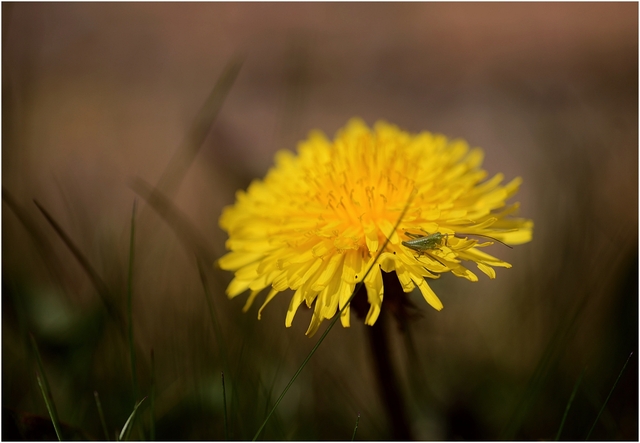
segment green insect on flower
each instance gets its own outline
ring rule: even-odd
[[[443,243],[443,238],[445,245],[449,235],[438,232],[431,234],[426,233],[427,235],[414,234],[409,232],[405,232],[405,235],[411,239],[403,242],[402,240],[401,244],[421,254],[425,253],[427,251],[437,249],[441,247]]]

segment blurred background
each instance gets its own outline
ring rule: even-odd
[[[55,438],[36,378],[36,358],[29,336],[35,338],[66,438],[105,439],[94,395],[98,392],[110,440],[122,429],[136,402],[145,396],[130,437],[138,439],[189,440],[252,439],[274,401],[317,340],[304,335],[311,313],[301,308],[289,330],[283,326],[289,294],[279,295],[256,320],[257,306],[242,314],[246,294],[229,301],[223,291],[232,277],[211,265],[224,251],[225,234],[217,226],[221,209],[235,200],[235,192],[266,173],[278,149],[291,149],[314,128],[331,136],[354,115],[371,124],[381,118],[412,132],[426,130],[465,140],[486,150],[485,170],[523,179],[520,215],[535,220],[534,241],[510,250],[498,245],[493,252],[514,267],[474,283],[447,275],[430,283],[445,305],[441,313],[430,308],[419,293],[410,294],[421,314],[404,329],[388,329],[412,438],[422,440],[555,439],[572,394],[560,439],[585,439],[618,377],[617,384],[591,434],[594,440],[638,440],[638,5],[634,3],[515,3],[306,4],[2,3],[2,438]],[[360,413],[356,440],[384,440],[394,436],[375,384],[365,327],[354,317],[350,329],[334,328],[268,423],[260,438],[296,440],[348,440]],[[133,200],[137,201],[132,273],[129,268]],[[133,319],[135,379],[132,374],[128,311]],[[228,420],[225,428],[221,370],[224,374]],[[149,194],[155,185],[163,194]]]

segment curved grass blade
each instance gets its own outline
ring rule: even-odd
[[[124,333],[124,325],[120,314],[111,300],[110,294],[107,286],[88,260],[67,234],[43,206],[34,199],[35,204],[74,256],[89,278],[101,299],[108,313],[114,320],[117,324],[121,333]]]
[[[608,402],[628,363],[634,352],[631,352],[625,363],[622,368],[608,395],[603,404],[594,422],[585,439],[585,440],[589,440],[590,436],[596,425]]]
[[[391,238],[402,221],[416,193],[415,188],[411,194],[393,229],[389,234],[379,251],[378,251],[372,264],[367,270],[362,279],[355,287],[353,293],[340,311],[336,314],[300,366],[286,386],[276,401],[274,405],[251,441],[256,441],[262,431],[282,400],[290,388],[326,337],[360,289],[371,271],[375,266],[379,258],[386,248]]]
[[[51,393],[50,386],[46,377],[40,354],[34,336],[30,335],[31,342],[36,359],[37,365],[36,378],[42,394],[57,437],[59,441],[62,441],[62,435],[57,412]]]
[[[102,407],[98,392],[94,390],[94,396],[99,416],[105,437],[105,441],[109,441],[108,429],[107,428],[106,422],[104,416]]]
[[[129,255],[128,277],[127,290],[127,307],[128,333],[130,357],[132,380],[133,396],[134,400],[138,398],[138,391],[136,365],[136,357],[133,326],[132,299],[133,295],[133,267],[134,259],[135,227],[136,201],[134,198],[131,220],[130,234]]]
[[[558,441],[559,439],[565,423],[570,407],[574,399],[585,372],[586,368],[582,370],[582,371],[578,379],[575,384],[569,400],[565,409],[565,411],[559,428],[554,441]]]
[[[25,209],[21,207],[13,196],[3,187],[2,190],[2,199],[14,214],[30,236],[49,271],[57,283],[62,287],[63,271],[58,260],[54,259],[56,255],[53,248],[48,239],[42,232],[39,226],[34,222]]]
[[[147,397],[144,397],[143,399],[136,403],[132,412],[126,422],[124,426],[119,435],[118,440],[122,441],[124,440],[128,440],[135,418],[137,410]]]
[[[352,437],[351,441],[355,441],[356,433],[358,428],[360,416],[360,413],[358,413]]]
[[[129,183],[130,188],[146,201],[168,225],[172,229],[189,253],[195,252],[198,258],[207,263],[212,263],[216,260],[211,252],[209,244],[181,210],[177,208],[171,200],[157,188],[153,187],[141,178],[135,177]]]

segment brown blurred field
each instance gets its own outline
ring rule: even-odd
[[[521,215],[535,220],[533,243],[495,253],[514,265],[498,271],[498,279],[472,283],[447,275],[431,284],[446,306],[440,313],[429,308],[418,293],[411,294],[422,315],[410,326],[418,361],[410,360],[400,331],[391,330],[412,432],[419,440],[554,439],[576,382],[585,369],[560,439],[584,440],[629,354],[634,352],[593,432],[591,440],[638,440],[638,7],[636,3],[91,3],[2,3],[2,378],[3,440],[9,439],[7,417],[48,416],[35,376],[35,364],[28,337],[31,332],[38,343],[61,420],[87,438],[104,439],[92,393],[99,391],[111,439],[128,418],[134,403],[127,341],[107,314],[89,277],[32,201],[37,200],[63,228],[106,285],[119,312],[126,313],[130,220],[134,198],[138,200],[133,287],[133,310],[140,398],[151,394],[152,381],[151,349],[155,354],[156,439],[224,439],[221,369],[225,369],[231,439],[251,439],[274,401],[316,341],[303,336],[311,314],[299,311],[291,329],[283,327],[288,295],[279,295],[256,320],[257,308],[241,313],[246,295],[228,301],[223,290],[232,277],[210,266],[205,270],[223,336],[215,336],[195,258],[197,245],[216,258],[224,253],[225,236],[216,223],[223,207],[234,202],[235,191],[266,174],[278,149],[291,149],[314,128],[332,135],[354,115],[372,124],[382,118],[412,132],[426,130],[464,139],[485,149],[487,171],[525,179],[519,195]],[[302,374],[261,436],[265,439],[349,440],[359,412],[358,440],[384,440],[391,435],[374,383],[363,325],[354,319],[351,329],[334,328]],[[245,61],[194,161],[166,195],[203,240],[183,242],[188,229],[167,223],[131,186],[135,177],[154,185],[184,158],[176,154],[211,90],[234,56]],[[147,399],[132,437],[150,439],[151,409]]]

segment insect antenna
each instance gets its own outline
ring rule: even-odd
[[[462,233],[459,232],[453,235],[459,238],[461,237],[459,236],[470,236],[483,237],[497,242],[511,249],[513,249],[513,247],[496,238],[486,235],[482,234],[478,234]]]

